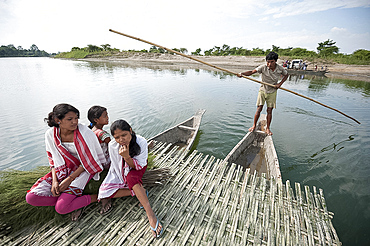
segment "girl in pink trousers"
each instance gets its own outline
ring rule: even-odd
[[[76,221],[82,214],[82,208],[97,200],[97,195],[82,195],[83,190],[90,179],[98,180],[106,160],[96,136],[88,127],[78,123],[80,113],[76,108],[68,104],[57,104],[45,120],[50,128],[45,134],[45,143],[51,171],[35,183],[28,192],[26,196],[27,203],[34,206],[55,206],[55,210],[61,214],[66,214],[72,212],[71,217],[72,221]]]

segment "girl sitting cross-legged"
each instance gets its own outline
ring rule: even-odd
[[[92,178],[99,180],[99,174],[103,169],[103,165],[106,161],[105,157],[95,134],[87,127],[78,123],[80,113],[76,108],[68,104],[59,104],[54,107],[52,111],[45,120],[51,128],[45,134],[45,143],[51,171],[35,183],[28,192],[26,196],[27,203],[34,206],[55,206],[55,210],[61,214],[71,213],[71,218],[74,222],[83,214],[81,209],[93,202],[97,202],[97,195],[81,195],[88,181]]]

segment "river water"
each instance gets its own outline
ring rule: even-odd
[[[63,102],[71,104],[78,108],[81,114],[80,122],[87,124],[87,110],[94,105],[101,105],[108,108],[110,123],[119,118],[126,119],[138,134],[148,138],[190,117],[200,108],[206,109],[202,122],[197,151],[222,159],[245,134],[252,123],[256,107],[255,103],[259,84],[219,72],[196,69],[165,69],[160,66],[136,65],[62,60],[47,58],[0,58],[0,170],[8,168],[23,170],[28,170],[40,165],[47,165],[44,141],[44,133],[48,128],[43,120],[56,104]],[[341,241],[346,245],[370,245],[370,83],[322,77],[298,76],[291,76],[283,87],[304,95],[344,112],[360,121],[360,125],[336,112],[282,90],[278,91],[277,108],[273,113],[272,131],[275,146],[279,159],[283,181],[288,180],[323,189],[329,211],[335,212],[333,222]]]

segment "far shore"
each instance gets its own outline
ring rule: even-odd
[[[177,55],[154,53],[121,52],[110,56],[102,56],[94,55],[78,60],[110,62],[119,63],[124,63],[136,66],[145,66],[163,68],[185,68],[202,69],[217,70],[219,69],[206,65],[183,56]],[[253,69],[260,65],[265,63],[265,58],[261,56],[190,56],[197,59],[218,67],[226,69],[230,71],[238,73],[244,71]],[[307,69],[313,70],[315,65],[316,64],[320,71],[322,67],[326,67],[328,71],[325,76],[328,77],[356,80],[370,82],[370,65],[352,65],[318,62],[316,63],[306,62],[308,65]],[[278,59],[278,64],[282,64],[283,60]]]

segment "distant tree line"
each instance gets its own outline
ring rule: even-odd
[[[329,59],[336,62],[348,64],[357,64],[370,65],[370,51],[362,49],[357,50],[352,54],[348,55],[339,53],[339,48],[333,40],[328,39],[328,40],[318,43],[317,52],[308,50],[304,48],[295,48],[291,47],[285,48],[281,48],[272,44],[272,48],[265,50],[258,47],[256,48],[248,49],[241,47],[231,47],[225,44],[221,46],[215,46],[209,50],[204,50],[203,55],[200,47],[190,54],[192,55],[219,56],[264,56],[273,51],[277,53],[281,57],[309,59],[314,59],[319,58],[328,60]],[[87,47],[81,48],[77,47],[73,47],[70,52],[63,52],[55,57],[68,58],[85,58],[87,55],[101,53],[105,55],[112,53],[120,52],[120,49],[113,48],[108,44],[104,44],[100,46],[88,44]],[[156,53],[172,53],[162,48],[154,46],[151,46],[149,50],[144,49],[140,50],[128,50],[126,51],[122,50],[122,52],[133,52]],[[172,48],[172,50],[185,54],[189,51],[185,48]]]
[[[35,44],[31,45],[30,49],[23,49],[22,46],[18,46],[17,48],[12,44],[5,46],[6,45],[2,45],[0,48],[0,57],[47,57],[51,56],[51,55],[43,50],[39,50],[39,49]]]
[[[236,56],[264,56],[273,51],[277,53],[281,56],[293,58],[297,58],[316,59],[314,58],[330,59],[336,62],[350,64],[370,64],[370,51],[364,49],[360,49],[351,54],[343,54],[339,53],[340,48],[335,45],[337,43],[332,40],[328,39],[328,40],[318,43],[317,52],[308,50],[304,48],[292,48],[294,47],[281,48],[272,44],[272,49],[264,50],[258,47],[256,48],[248,49],[241,47],[231,47],[225,44],[222,46],[215,46],[212,48],[204,51],[204,56],[227,56],[231,55]],[[152,46],[149,51],[149,52],[154,53],[169,53],[168,51],[163,49]],[[178,49],[174,48],[173,50],[186,54],[189,51],[185,48]],[[202,50],[199,48],[190,53],[193,55],[201,55]],[[148,52],[145,49],[140,52]]]
[[[70,50],[73,51],[85,51],[89,53],[99,52],[106,51],[110,51],[115,52],[113,51],[119,52],[120,50],[115,48],[111,48],[111,45],[109,44],[105,44],[101,45],[101,47],[94,45],[90,44],[86,46],[88,47],[80,48],[78,47],[74,47]]]

